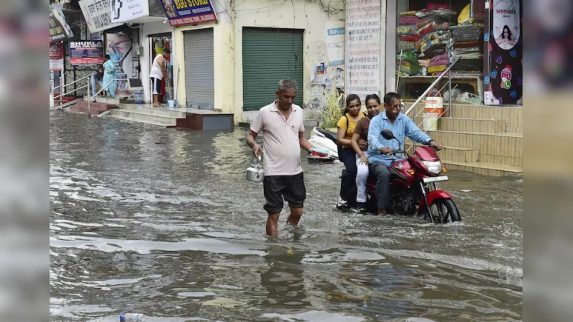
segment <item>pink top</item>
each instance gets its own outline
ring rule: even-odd
[[[301,151],[299,139],[299,133],[305,131],[303,120],[303,110],[298,106],[292,103],[292,111],[287,120],[278,110],[275,102],[261,108],[250,128],[254,132],[260,134],[262,131],[263,137],[263,154],[264,160],[263,165],[265,176],[282,175],[295,175],[302,172],[300,156]]]

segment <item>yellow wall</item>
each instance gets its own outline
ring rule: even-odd
[[[304,85],[299,84],[299,91],[302,87],[305,103],[311,99],[311,90],[310,83],[312,75],[312,68],[321,62],[328,63],[328,59],[325,41],[325,22],[331,20],[338,20],[344,17],[343,11],[337,15],[329,15],[321,9],[317,3],[311,3],[304,0],[283,1],[269,0],[251,0],[242,1],[233,8],[225,8],[215,7],[219,13],[219,23],[200,26],[188,26],[175,28],[174,35],[175,52],[174,68],[179,70],[179,74],[175,80],[177,84],[177,99],[180,106],[184,106],[186,101],[185,92],[185,85],[184,42],[183,31],[204,28],[213,28],[214,34],[214,108],[226,113],[234,113],[236,122],[242,121],[243,105],[242,64],[242,27],[253,27],[304,29]],[[334,6],[338,1],[332,1]]]
[[[187,73],[185,68],[184,45],[184,31],[195,30],[206,28],[212,28],[214,37],[214,58],[214,108],[228,113],[232,112],[233,96],[232,89],[233,53],[233,40],[232,25],[226,22],[220,22],[216,24],[209,24],[198,26],[187,26],[175,28],[174,34],[177,54],[175,59],[174,66],[178,66],[179,70],[178,81],[177,101],[180,106],[184,106],[186,101],[185,84],[185,73]]]
[[[242,65],[242,27],[251,27],[305,29],[303,42],[304,46],[303,51],[304,55],[303,60],[304,64],[303,79],[304,84],[299,84],[299,92],[302,88],[305,104],[311,99],[311,80],[313,67],[322,62],[328,65],[328,59],[325,40],[325,22],[331,20],[339,20],[345,17],[344,11],[335,15],[329,15],[320,8],[319,4],[301,0],[285,1],[259,0],[243,1],[236,9],[235,26],[235,44],[234,59],[235,63],[234,84],[234,108],[235,118],[241,120],[243,102]],[[331,1],[332,6],[344,6],[337,1]]]

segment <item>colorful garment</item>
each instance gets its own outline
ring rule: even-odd
[[[117,81],[113,81],[110,85],[109,83],[116,78],[115,64],[113,63],[111,59],[108,59],[103,65],[104,68],[103,85],[104,86],[108,85],[106,89],[108,96],[113,97],[117,96],[116,95],[117,86]]]

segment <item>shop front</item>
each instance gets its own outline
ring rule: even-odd
[[[386,27],[386,88],[393,88],[402,95],[405,100],[415,100],[442,74],[446,74],[438,83],[433,94],[443,96],[445,100],[461,103],[496,105],[520,104],[522,92],[522,49],[520,0],[478,0],[458,1],[414,0],[404,1],[388,0],[387,4]],[[451,86],[447,82],[451,78]]]

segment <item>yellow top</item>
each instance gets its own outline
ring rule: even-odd
[[[336,127],[341,128],[346,130],[345,134],[345,138],[347,139],[351,139],[355,128],[358,121],[364,117],[365,117],[364,113],[360,112],[356,121],[347,113],[339,119],[339,120]]]

